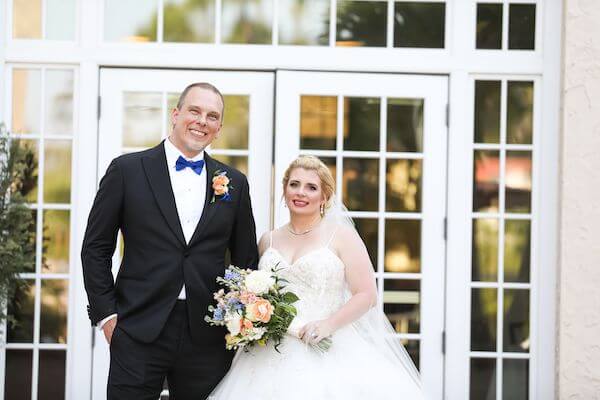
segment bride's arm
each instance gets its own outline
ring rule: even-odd
[[[321,321],[312,322],[304,326],[299,332],[302,339],[307,341],[312,340],[317,342],[344,326],[353,322],[359,318],[377,303],[377,292],[373,269],[365,244],[354,229],[347,227],[340,227],[334,241],[334,247],[345,266],[345,277],[352,295],[348,302],[329,318]],[[315,338],[310,336],[313,331],[319,335]]]

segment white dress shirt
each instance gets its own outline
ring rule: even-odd
[[[190,168],[185,168],[179,171],[176,170],[176,162],[180,155],[190,161],[198,161],[204,159],[204,150],[190,160],[182,154],[168,138],[164,142],[164,146],[167,164],[171,185],[175,200],[178,215],[186,243],[189,243],[198,224],[202,214],[206,197],[206,190],[207,180],[206,165],[202,170],[201,174],[197,174]],[[101,329],[105,323],[117,315],[113,314],[103,319],[98,325]],[[179,294],[178,299],[186,299],[185,285],[183,285]]]

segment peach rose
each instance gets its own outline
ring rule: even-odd
[[[253,326],[253,322],[248,319],[244,318],[242,322],[242,333],[244,333],[246,331],[252,330]]]
[[[241,303],[245,305],[252,303],[254,303],[257,299],[256,295],[253,293],[246,291],[242,291],[240,294],[239,298]]]
[[[229,188],[228,189],[228,185],[230,181],[228,177],[224,175],[218,175],[212,178],[213,185],[212,186],[215,192],[215,195],[219,196],[223,195],[228,192]]]
[[[251,321],[255,322],[259,321],[265,323],[269,322],[273,313],[273,307],[269,301],[264,299],[259,299],[253,303],[246,306],[246,317]]]

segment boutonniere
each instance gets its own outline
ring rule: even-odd
[[[231,201],[230,191],[234,189],[233,186],[230,186],[230,180],[227,176],[227,171],[216,170],[213,175],[212,182],[212,186],[214,193],[210,203],[214,203],[217,198],[223,201]]]

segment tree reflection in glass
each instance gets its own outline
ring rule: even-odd
[[[473,200],[473,211],[478,212],[493,212],[498,210],[499,194],[499,151],[477,150],[474,153],[474,177]]]
[[[385,221],[385,253],[384,264],[385,272],[408,273],[417,273],[421,272],[420,267],[421,241],[421,220],[417,219],[389,219]]]
[[[302,95],[300,99],[300,149],[336,150],[337,120],[337,96],[318,96]]]
[[[278,0],[278,8],[279,44],[290,45],[327,45],[329,42],[329,14],[330,0]]]
[[[70,233],[70,211],[66,210],[45,210],[43,215],[44,225],[44,245],[43,251],[44,263],[42,273],[69,273],[69,267]]]
[[[42,100],[41,91],[41,69],[32,69],[14,68],[12,71],[12,110],[11,133],[16,134],[40,134],[41,126],[41,117],[40,113]]]
[[[44,202],[49,203],[61,203],[66,204],[71,202],[71,161],[72,144],[71,140],[46,140],[44,144],[45,151],[44,170]]]
[[[337,0],[337,9],[336,46],[351,46],[382,47],[386,47],[387,21],[387,1],[365,1]]]
[[[506,212],[523,213],[527,213],[531,212],[532,170],[532,160],[530,151],[507,151],[506,156],[505,189],[505,206]]]
[[[474,219],[472,227],[472,281],[497,281],[498,277],[498,219]]]
[[[386,211],[397,212],[419,212],[421,209],[421,188],[422,166],[422,160],[402,160],[404,159],[392,160],[388,159],[386,163],[387,167],[386,172]]]
[[[527,220],[505,220],[504,255],[504,282],[520,282],[525,283],[529,282],[530,276],[530,250],[531,244],[530,235],[531,221]]]
[[[533,82],[513,81],[508,81],[507,118],[507,143],[512,144],[532,144],[533,120],[533,104],[534,86]]]
[[[223,125],[220,133],[217,139],[212,142],[211,148],[216,149],[248,149],[249,125],[249,109],[250,103],[248,95],[224,95],[225,108]]]
[[[378,229],[378,219],[354,218],[353,221],[360,236],[365,243],[370,257],[371,262],[375,271],[377,271]]]
[[[423,99],[391,98],[387,98],[387,151],[392,152],[423,152]]]
[[[379,171],[379,164],[378,159],[344,158],[344,164],[343,173],[342,200],[349,210],[354,211],[377,211],[378,207],[379,187],[378,183]]]
[[[40,343],[61,343],[63,344],[67,342],[67,321],[68,299],[68,281],[63,279],[42,279],[41,296],[40,333]]]
[[[475,110],[474,115],[475,135],[474,139],[476,143],[499,143],[500,141],[501,83],[500,81],[493,81],[477,80],[475,83]]]
[[[471,351],[495,351],[497,346],[496,340],[497,336],[497,289],[493,288],[472,288],[471,305]]]
[[[344,144],[344,150],[357,151],[379,151],[380,125],[380,98],[352,97],[344,97],[344,122],[343,126]]]
[[[222,0],[222,21],[221,31],[223,43],[256,44],[272,44],[273,0]]]
[[[496,400],[496,358],[472,358],[470,364],[470,380],[469,400]]]
[[[530,347],[530,303],[529,299],[530,291],[525,289],[504,289],[504,304],[503,308],[504,312],[503,347],[503,351],[508,352],[528,352]]]
[[[505,359],[503,361],[503,379],[502,390],[504,399],[519,400],[529,400],[529,360],[525,359]]]
[[[155,42],[157,39],[158,0],[148,0],[144,1],[134,0],[104,0],[104,40],[111,42]]]
[[[420,280],[415,280],[384,279],[384,291],[383,295],[384,311],[393,327],[397,333],[420,333]]]
[[[17,290],[12,299],[9,299],[7,310],[7,315],[11,317],[7,320],[7,343],[33,343],[34,311],[35,281],[28,280],[28,286],[21,290]]]
[[[215,20],[215,0],[164,0],[163,16],[164,26],[164,42],[210,43],[214,42]]]
[[[123,126],[122,130],[123,134],[122,138],[123,147],[144,149],[157,145],[161,140],[162,110],[162,94],[158,92],[123,92]]]

